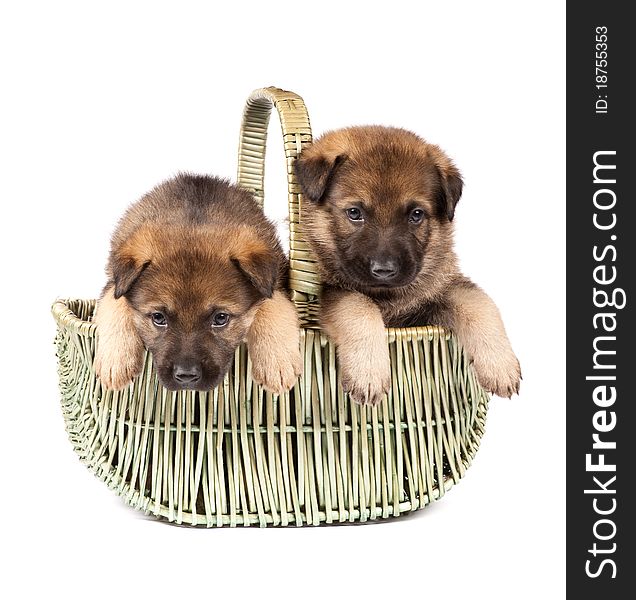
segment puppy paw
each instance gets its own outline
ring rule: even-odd
[[[386,341],[384,339],[366,347],[360,347],[353,351],[339,352],[339,364],[341,372],[341,380],[344,391],[348,392],[351,399],[357,404],[373,406],[379,404],[389,391],[391,384],[390,358]]]
[[[102,383],[107,389],[118,390],[127,386],[141,371],[143,364],[144,346],[134,326],[132,310],[124,297],[114,299],[114,291],[111,286],[104,294],[97,304],[94,320],[97,327],[97,342],[93,366],[96,374]]]
[[[269,391],[277,394],[281,394],[293,387],[302,371],[302,358],[299,345],[300,326],[294,304],[280,291],[275,291],[270,299],[266,299],[259,307],[247,336],[248,351],[252,362],[252,376],[255,381]]]
[[[344,391],[349,393],[349,396],[356,404],[374,406],[380,404],[384,397],[388,393],[390,386],[390,378],[372,378],[378,380],[371,380],[365,383],[357,376],[357,380],[351,380],[343,377],[342,383]]]
[[[511,398],[513,394],[518,394],[520,386],[521,376],[520,363],[510,348],[510,351],[488,354],[482,354],[474,359],[473,365],[478,380],[484,389],[489,392],[501,397]]]
[[[137,355],[133,357],[131,354],[119,353],[114,354],[107,351],[100,351],[99,343],[94,362],[95,373],[105,387],[111,390],[119,390],[124,388],[129,385],[136,376],[141,372],[142,362]]]
[[[276,394],[281,394],[292,388],[302,372],[302,358],[299,345],[292,342],[286,346],[270,347],[253,344],[250,350],[252,365],[252,376],[255,381],[267,390]]]

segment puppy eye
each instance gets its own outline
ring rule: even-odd
[[[352,207],[347,209],[346,208],[346,213],[350,221],[364,221],[363,215],[361,209],[360,209],[356,207]]]
[[[425,214],[423,210],[421,209],[415,209],[410,212],[409,217],[408,219],[410,223],[418,224],[422,222],[424,218]]]
[[[154,312],[150,315],[154,324],[159,327],[167,327],[167,320],[165,316],[160,312]]]
[[[216,312],[212,318],[212,327],[221,327],[226,326],[230,319],[230,315],[228,313],[220,312]]]

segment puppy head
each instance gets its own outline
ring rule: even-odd
[[[451,161],[438,147],[426,143],[413,133],[400,129],[381,127],[354,127],[328,133],[303,152],[295,164],[295,171],[303,193],[302,215],[325,277],[333,284],[346,283],[367,292],[409,285],[423,270],[436,268],[445,252],[451,251],[452,225],[455,207],[462,193],[462,177]]]
[[[155,367],[162,384],[170,390],[184,389],[209,390],[218,385],[229,368],[237,347],[245,338],[260,302],[273,294],[279,270],[279,257],[266,243],[250,236],[247,230],[207,232],[170,228],[169,233],[157,228],[143,228],[112,254],[110,267],[117,297],[125,296],[133,310],[135,327],[146,348],[152,353]]]

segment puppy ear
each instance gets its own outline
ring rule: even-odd
[[[113,248],[110,255],[108,269],[114,284],[113,296],[117,299],[126,294],[151,262],[151,259],[155,252],[153,231],[147,227],[141,227],[119,245]]]
[[[455,208],[461,197],[464,184],[460,173],[455,166],[452,164],[444,169],[439,168],[441,184],[439,195],[440,207],[446,214],[450,222],[455,215]]]
[[[263,297],[271,298],[279,275],[279,261],[275,253],[264,248],[260,248],[252,250],[246,247],[246,251],[231,259],[233,263],[246,278],[256,289]]]
[[[449,158],[438,147],[433,146],[432,151],[440,181],[439,192],[438,190],[437,198],[440,214],[447,216],[449,221],[452,221],[455,214],[455,208],[462,194],[462,189],[464,185],[461,174],[457,168]]]
[[[302,153],[294,164],[294,170],[301,187],[302,192],[310,201],[319,202],[323,199],[336,172],[341,163],[346,159],[346,155],[338,155],[332,158],[329,158],[321,154],[306,156]]]
[[[140,262],[129,256],[119,256],[115,255],[111,265],[111,269],[114,283],[114,297],[117,299],[126,294],[134,283],[150,263],[150,261]]]

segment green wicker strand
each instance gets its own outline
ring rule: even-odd
[[[304,328],[301,339],[306,371],[293,391],[279,398],[261,390],[247,376],[249,359],[244,345],[237,350],[234,364],[223,384],[211,392],[168,392],[160,385],[153,370],[151,356],[147,354],[142,374],[126,389],[117,393],[104,390],[94,376],[92,368],[96,329],[90,321],[95,303],[81,300],[56,301],[52,310],[58,323],[57,350],[63,413],[70,441],[83,462],[134,508],[173,522],[209,527],[255,525],[299,525],[387,518],[415,510],[440,497],[462,477],[476,451],[483,432],[488,400],[453,337],[437,326],[388,330],[393,372],[391,393],[377,408],[354,406],[339,385],[334,348],[321,332]]]

